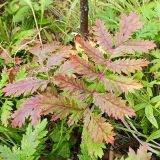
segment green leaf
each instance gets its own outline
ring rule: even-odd
[[[118,17],[116,15],[116,11],[109,7],[108,7],[104,10],[99,10],[97,13],[96,18],[101,19],[105,22],[106,22],[107,26],[105,26],[109,29],[114,30],[118,28],[118,24],[117,20],[118,22]],[[93,9],[95,10],[94,7]]]
[[[147,118],[150,122],[153,126],[154,125],[157,129],[158,127],[158,125],[156,120],[153,114],[153,106],[151,104],[147,104],[145,108],[145,113]]]
[[[140,110],[145,108],[147,104],[148,103],[141,103],[134,106],[135,113],[136,112]]]
[[[27,129],[26,134],[24,135],[22,140],[21,143],[22,150],[26,150],[27,145],[29,145],[31,148],[31,146],[35,146],[35,145],[37,146],[40,142],[39,140],[46,136],[47,132],[46,130],[45,132],[45,128],[47,124],[47,120],[45,118],[43,121],[36,126],[34,130],[32,130],[32,127],[30,123]],[[30,144],[29,142],[30,140]]]
[[[33,38],[33,36],[37,35],[36,34],[36,30],[35,29],[31,29],[29,30],[25,30],[18,32],[15,33],[12,40],[12,48],[11,53],[12,55],[15,54],[22,49],[23,49],[22,44],[21,43],[25,40],[29,40]]]
[[[0,82],[0,89],[1,89],[7,84],[8,76],[7,72],[3,71],[1,75],[2,77],[1,81]]]
[[[30,123],[28,126],[26,132],[23,136],[21,143],[21,145],[18,149],[16,146],[12,147],[12,150],[9,148],[5,146],[0,145],[0,156],[6,160],[34,160],[39,158],[39,150],[37,149],[42,149],[42,147],[41,145],[45,136],[46,136],[47,132],[45,129],[45,128],[47,124],[47,120],[45,119],[37,125],[34,129],[32,127]]]
[[[21,7],[13,17],[13,22],[15,23],[20,22],[25,20],[25,19],[28,15],[29,7],[28,6],[24,6],[22,7]]]
[[[86,147],[88,151],[88,153],[91,157],[96,158],[102,158],[103,154],[103,149],[105,148],[105,144],[103,143],[95,143],[94,141],[90,136],[85,127],[83,127],[82,138],[82,145],[83,143]]]
[[[17,0],[12,0],[12,2],[11,0],[9,4],[9,8],[8,12],[11,14],[15,13],[18,9],[19,7],[17,5]]]
[[[79,160],[97,160],[95,158],[91,158],[88,153],[87,147],[83,144],[80,145],[81,149],[81,153],[82,154],[78,155]]]
[[[15,153],[14,153],[10,150],[11,149],[6,146],[4,146],[0,145],[0,157],[1,157],[5,160],[20,160],[20,156]]]
[[[28,29],[30,30],[24,30],[19,32],[15,34],[12,40],[12,41],[16,41],[16,44],[18,44],[22,42],[23,40],[27,39],[31,39],[32,37],[33,36],[34,36],[36,30],[32,29]]]
[[[155,5],[155,3],[147,3],[146,5],[142,5],[141,10],[141,11],[143,15],[143,17],[145,17],[147,19],[152,20],[153,19],[155,15],[155,10],[154,12],[153,8]]]
[[[53,42],[52,37],[44,28],[43,30],[45,35],[49,42]]]
[[[151,52],[151,56],[152,54],[155,58],[160,59],[160,50],[158,49],[154,50]]]
[[[152,140],[160,138],[160,130],[158,130],[154,132],[147,138],[147,142],[152,141]]]
[[[143,78],[144,74],[143,72],[139,71],[133,75],[133,79],[141,80]]]
[[[26,132],[25,136],[24,134],[21,142],[21,155],[22,159],[29,160],[35,159],[35,157],[38,157],[34,155],[37,154],[38,147],[39,147],[42,140],[45,136],[46,136],[47,132],[45,129],[45,128],[47,124],[47,120],[45,119],[35,127],[33,131],[31,124],[28,125]]]
[[[150,82],[146,81],[142,81],[142,84],[146,87],[153,87],[153,85],[157,83],[156,80]]]
[[[21,0],[23,3],[23,1],[29,5],[30,7],[31,8],[32,8],[32,4],[31,0]]]
[[[27,74],[26,73],[26,69],[25,68],[21,68],[17,74],[15,78],[16,81],[26,78]]]
[[[57,156],[60,157],[58,156],[65,158],[69,158],[70,156],[70,147],[68,142],[64,142],[60,144],[60,145],[56,151],[56,156]],[[57,146],[57,144],[54,145]]]
[[[152,125],[146,117],[145,116],[142,118],[140,123],[142,123],[140,125],[142,129],[144,134],[148,134],[148,130],[151,126]],[[144,113],[142,114],[144,115]]]
[[[158,71],[160,67],[160,59],[155,59],[152,61],[153,65],[150,69],[151,72]]]
[[[147,87],[147,91],[149,96],[152,97],[153,96],[152,89],[149,87]]]
[[[159,23],[160,22],[153,20],[155,21],[149,20],[151,21],[147,21],[147,22],[143,28],[136,33],[136,38],[138,39],[143,38],[141,39],[145,39],[149,38],[154,39],[156,35],[158,35],[159,30],[160,32]],[[149,31],[153,30],[152,31],[152,32]]]
[[[40,11],[40,5],[37,3],[32,3],[33,9],[35,11]]]
[[[158,96],[156,96],[151,99],[151,103],[155,103],[160,102],[160,95]]]
[[[125,94],[125,97],[130,106],[134,106],[134,95],[131,93],[127,93],[129,94]]]
[[[45,8],[52,4],[54,2],[51,0],[40,0],[41,8],[41,23],[42,21],[42,20],[44,13]]]
[[[3,125],[6,126],[8,125],[8,120],[10,117],[10,116],[12,109],[13,104],[12,101],[10,101],[6,100],[3,104],[1,110],[1,120]]]
[[[155,9],[157,16],[160,16],[160,4],[157,0],[155,7]]]
[[[61,132],[65,129],[63,125],[63,130],[61,130],[61,126],[57,125],[55,129],[52,131],[51,138],[53,141],[53,142],[58,143],[62,137],[63,132]]]

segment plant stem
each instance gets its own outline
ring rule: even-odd
[[[38,34],[39,38],[42,48],[43,48],[42,38],[41,37],[41,33],[39,32],[41,32],[38,26],[38,24],[34,10],[32,6],[31,5],[31,10],[34,18],[36,27]]]
[[[89,9],[88,4],[88,0],[80,0],[80,13],[81,11],[80,20],[80,32],[85,36],[87,36],[88,32],[88,13]]]

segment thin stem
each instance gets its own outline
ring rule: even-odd
[[[12,144],[16,145],[12,139],[8,136],[9,135],[4,132],[4,134],[9,140]]]
[[[160,149],[159,147],[153,144],[148,143],[144,142],[141,140],[132,132],[131,134],[132,134],[135,139],[137,139],[138,142],[142,145],[147,144],[148,146],[148,150],[156,154],[160,153],[156,150],[151,147],[153,147],[159,149]],[[128,123],[126,123],[128,122],[124,120],[122,121],[125,127],[129,130],[131,130],[131,129]]]
[[[36,27],[39,37],[40,42],[42,47],[43,47],[42,39],[41,36],[40,31],[38,25],[38,24],[34,10],[32,6],[30,6],[32,11],[35,22]]]

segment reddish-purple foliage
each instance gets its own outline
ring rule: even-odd
[[[43,97],[41,94],[40,96],[32,97],[27,100],[22,104],[20,109],[16,111],[12,114],[13,121],[12,122],[12,126],[15,127],[22,127],[22,126],[25,122],[25,121],[29,116],[32,124],[32,125],[36,125],[37,124],[39,119],[40,119],[41,113],[42,111],[41,100]]]
[[[71,47],[60,45],[57,41],[50,44],[44,44],[43,48],[39,44],[28,50],[38,57],[38,62],[40,71],[45,73],[48,80],[44,80],[37,78],[28,78],[7,85],[3,90],[6,96],[19,96],[22,94],[26,95],[26,94],[35,92],[40,88],[44,93],[38,96],[32,97],[22,104],[21,108],[14,112],[12,116],[13,120],[11,125],[20,127],[25,123],[25,119],[30,118],[32,124],[35,125],[38,121],[41,115],[52,114],[52,120],[55,120],[64,118],[68,119],[68,125],[70,126],[82,119],[85,128],[95,142],[101,143],[104,141],[107,143],[113,143],[114,139],[114,133],[112,127],[101,114],[98,114],[90,109],[96,107],[100,109],[99,112],[108,114],[116,119],[124,120],[125,115],[131,117],[135,115],[134,111],[131,107],[127,106],[125,101],[120,97],[117,96],[117,94],[132,92],[143,87],[138,81],[128,76],[128,73],[134,73],[143,69],[141,68],[149,64],[148,60],[127,58],[126,54],[147,53],[156,46],[152,41],[144,40],[133,40],[131,39],[134,32],[143,27],[143,22],[140,21],[140,17],[135,13],[130,13],[128,16],[124,15],[121,16],[120,25],[120,29],[114,36],[106,30],[105,25],[102,21],[97,20],[94,29],[95,38],[98,45],[95,45],[89,41],[86,41],[79,37],[76,38],[76,44],[79,44],[81,48],[84,52],[72,54]],[[53,89],[52,95],[48,96],[48,88]],[[49,83],[52,85],[48,87],[46,92],[44,91]]]
[[[28,78],[18,81],[17,82],[8,84],[2,91],[6,93],[5,94],[6,96],[10,96],[12,95],[16,96],[16,97],[21,95],[22,94],[26,95],[26,94],[30,93],[34,93],[35,92],[40,88],[42,92],[43,91],[46,89],[48,82],[48,81],[37,78],[29,77],[31,78]]]
[[[104,114],[104,112],[108,114],[109,116],[113,116],[115,119],[119,119],[123,120],[125,115],[127,115],[131,117],[135,115],[133,109],[128,107],[127,105],[126,107],[125,101],[120,98],[122,97],[118,97],[113,94],[106,94],[94,93],[93,97],[94,99],[94,104],[100,107],[101,110]]]

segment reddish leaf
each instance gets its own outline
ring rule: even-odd
[[[66,47],[63,47],[58,50],[57,51],[57,52],[52,54],[52,55],[48,57],[47,63],[47,67],[49,68],[53,68],[55,66],[60,65],[64,60],[65,62],[65,60],[69,55],[71,51],[70,49],[72,48],[68,46],[64,46]]]
[[[12,62],[12,58],[8,50],[4,49],[2,50],[0,47],[0,58],[5,60],[5,63],[8,64]]]
[[[112,54],[113,58],[115,56],[120,56],[124,54],[134,54],[135,52],[144,53],[148,53],[149,51],[150,50],[155,48],[156,46],[152,41],[142,40],[138,41],[134,40],[130,41],[129,41],[119,46],[115,49],[112,50],[113,56]]]
[[[134,72],[137,70],[142,70],[142,67],[147,66],[149,63],[150,62],[142,59],[118,59],[118,60],[111,62],[113,61],[107,61],[107,67],[111,68],[113,72],[117,72],[117,73],[121,74],[121,72],[128,74],[128,72],[136,73]]]
[[[152,153],[147,153],[147,145],[143,145],[142,147],[141,145],[137,151],[137,155],[133,149],[129,148],[128,158],[135,160],[151,160],[151,157]]]
[[[128,107],[127,105],[126,107],[125,101],[121,99],[122,98],[116,96],[112,94],[104,94],[96,93],[96,91],[93,95],[94,99],[94,104],[99,107],[102,111],[103,112],[107,113],[109,116],[113,116],[115,119],[119,119],[123,120],[125,115],[129,115],[127,116],[131,117],[135,115],[134,112],[134,110],[133,109]]]
[[[114,135],[115,135],[113,131],[113,127],[108,123],[104,121],[106,121],[105,118],[104,118],[99,115],[94,115],[91,113],[86,113],[84,117],[84,125],[86,128],[88,132],[95,142],[102,143],[104,140],[107,143],[113,143],[114,141]]]
[[[55,75],[60,74],[65,76],[66,75],[70,76],[71,75],[74,73],[75,73],[74,65],[69,62],[71,61],[67,61],[63,63],[56,72]]]
[[[87,89],[84,83],[78,79],[76,79],[72,77],[65,76],[58,74],[60,75],[56,75],[55,78],[55,84],[56,84],[65,91],[72,95],[80,96],[82,98],[88,97],[90,94],[90,93]]]
[[[117,92],[121,92],[119,93],[123,92],[127,93],[130,92],[134,92],[136,88],[137,89],[141,89],[143,86],[139,83],[137,82],[139,81],[133,80],[133,79],[122,76],[115,76],[113,77],[115,78],[111,79],[104,77],[101,78],[101,79],[104,85],[107,90],[113,92],[111,91]]]
[[[70,62],[69,60],[70,64],[69,65],[73,68],[70,68],[74,70],[74,73],[77,73],[84,76],[86,78],[93,80],[97,78],[98,76],[98,72],[97,72],[95,67],[90,63],[83,59],[78,56],[74,55],[70,55]],[[68,66],[67,68],[69,68]]]
[[[63,46],[59,44],[61,43],[57,42],[52,42],[54,43],[48,43],[43,45],[43,47],[42,48],[40,44],[38,44],[35,46],[31,48],[30,47],[30,52],[36,55],[37,57],[38,55],[38,61],[40,65],[40,67],[39,71],[42,72],[47,72],[51,69],[58,65],[59,65],[66,60],[66,59],[71,52],[71,46]]]
[[[44,44],[43,43],[43,48],[40,43],[35,45],[34,47],[30,47],[29,50],[31,53],[38,56],[41,55],[52,52],[56,51],[59,47],[60,43],[56,41],[55,42]]]
[[[104,49],[108,51],[108,50],[112,49],[113,44],[112,40],[112,36],[110,34],[105,28],[104,22],[103,22],[100,20],[96,20],[96,26],[94,28],[94,34],[96,35],[96,39],[98,40],[100,44]]]
[[[38,122],[38,121],[40,118],[42,110],[42,105],[41,107],[40,102],[43,97],[44,96],[35,96],[37,97],[32,97],[30,98],[22,104],[21,108],[16,111],[12,114],[13,121],[12,122],[12,126],[15,127],[22,127],[22,126],[25,122],[26,119],[30,117],[30,118],[32,125],[36,125]]]
[[[81,117],[84,109],[84,107],[81,103],[81,106],[80,106],[73,100],[66,97],[64,97],[60,96],[56,97],[52,95],[50,97],[46,96],[41,103],[42,107],[43,105],[43,114],[46,115],[50,113],[53,113],[52,120],[56,120],[60,118],[61,119],[67,118],[69,115],[69,119],[68,124],[70,126],[77,122]]]
[[[76,42],[80,44],[82,49],[83,49],[88,56],[94,61],[99,64],[102,65],[104,64],[105,66],[105,58],[104,58],[102,53],[96,48],[91,46],[89,42],[88,41],[84,41],[82,38],[78,37],[76,38]]]
[[[121,15],[120,26],[119,33],[118,31],[115,35],[115,40],[117,45],[123,44],[122,43],[130,38],[131,38],[132,34],[143,27],[143,22],[140,21],[140,16],[136,13],[131,13],[127,16],[123,14]]]
[[[68,61],[64,62],[60,67],[56,73],[57,74],[65,75],[69,75],[75,73],[74,65],[70,63],[69,59]]]
[[[40,88],[41,88],[41,91],[45,90],[46,86],[47,88],[48,81],[37,78],[29,77],[31,78],[27,78],[16,82],[11,84],[11,83],[6,86],[2,91],[5,92],[5,96],[12,96],[10,95],[16,96],[16,97],[21,95],[22,94],[26,95],[26,94],[30,93],[34,93],[35,92]]]

